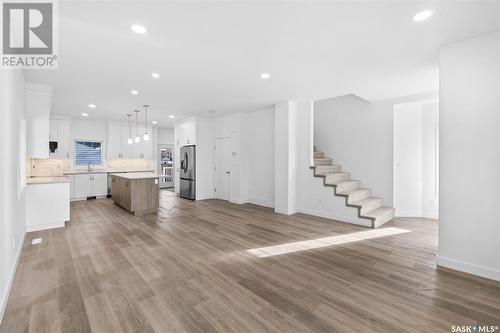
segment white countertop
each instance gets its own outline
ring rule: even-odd
[[[119,177],[131,180],[140,179],[152,179],[159,178],[159,175],[157,174],[141,172],[130,172],[126,173],[123,173],[113,174],[113,176]]]
[[[132,172],[136,173],[147,172],[151,172],[155,171],[153,169],[137,170],[130,170],[124,169],[126,170],[114,169],[94,169],[90,171],[86,169],[72,169],[74,170],[69,170],[63,173],[67,175],[76,174],[88,174],[109,173],[125,173]]]
[[[70,179],[68,177],[64,176],[59,176],[61,177],[31,177],[27,178],[27,185],[40,184],[47,184],[66,183],[70,183]]]

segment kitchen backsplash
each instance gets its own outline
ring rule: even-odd
[[[110,160],[107,160],[107,167],[108,169],[117,170],[144,170],[151,169],[151,162],[150,160],[140,159],[114,159]]]
[[[27,177],[52,177],[63,176],[63,173],[71,169],[72,167],[72,160],[66,159],[28,159],[27,166]]]
[[[71,159],[54,159],[27,159],[27,177],[52,177],[63,176],[66,171],[74,169],[73,164]],[[106,160],[104,168],[112,170],[121,171],[147,170],[152,169],[152,161],[141,159],[115,159],[113,160]]]

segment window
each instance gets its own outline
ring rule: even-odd
[[[102,165],[102,151],[101,147],[103,142],[91,141],[87,141],[75,140],[75,164],[76,166],[92,164],[95,165]]]

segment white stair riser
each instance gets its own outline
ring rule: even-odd
[[[371,202],[368,204],[363,205],[360,210],[360,215],[363,215],[368,212],[383,206],[383,200],[381,199],[378,200],[373,200],[375,201]]]
[[[314,160],[314,164],[315,166],[322,165],[332,165],[332,159],[316,159]]]
[[[324,152],[314,152],[314,158],[324,158]]]
[[[333,184],[344,181],[350,180],[350,174],[346,173],[347,174],[332,173],[331,174],[327,174],[325,178],[325,183],[328,184]]]
[[[325,175],[330,173],[339,172],[340,172],[341,168],[340,165],[328,165],[324,166],[317,166],[316,169],[316,175]]]
[[[361,183],[360,181],[354,181],[346,184],[341,184],[337,185],[337,190],[336,188],[337,193],[339,192],[343,192],[351,190],[357,189],[360,187]]]
[[[391,211],[391,212],[379,217],[372,223],[374,229],[393,219],[394,217],[394,210]]]
[[[357,193],[353,194],[348,197],[347,203],[350,204],[368,198],[371,194],[372,193],[368,190],[364,191],[361,191]]]

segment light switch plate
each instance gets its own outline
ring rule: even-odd
[[[42,242],[42,238],[34,238],[36,239],[32,239],[32,245],[39,244]]]
[[[158,179],[155,179],[155,184],[158,184]]]

